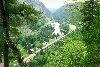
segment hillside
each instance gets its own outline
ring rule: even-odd
[[[100,23],[99,16],[100,12],[99,5],[100,7],[100,2],[97,2],[97,0],[84,1],[70,1],[71,3],[67,2],[69,1],[64,1],[65,4],[67,4],[60,7],[59,5],[61,4],[60,0],[0,0],[0,42],[1,46],[0,47],[0,67],[100,67]],[[56,4],[57,2],[60,3],[60,4]],[[50,7],[46,6],[48,5],[52,7]],[[54,9],[57,8],[59,9]]]
[[[65,11],[66,8],[70,8],[69,7],[65,5],[61,7],[52,14],[53,18],[54,19],[59,22],[66,21],[66,17],[70,15],[71,13],[71,11]]]
[[[27,35],[28,36],[33,35],[33,33],[36,29],[38,32],[38,28],[42,28],[40,27],[43,26],[47,23],[48,23],[49,19],[48,21],[49,18],[46,17],[50,17],[51,12],[50,14],[50,12],[41,1],[37,0],[22,0],[22,2],[24,2],[29,5],[33,6],[35,9],[40,11],[44,13],[45,14],[40,15],[38,18],[38,23],[33,26],[34,25],[28,25],[30,26],[26,25],[19,28],[17,29],[23,34],[21,35],[26,36]]]
[[[50,12],[41,1],[37,0],[24,0],[25,4],[26,2],[27,4],[32,6],[38,10],[42,12],[47,16],[50,17],[51,12],[50,14]]]

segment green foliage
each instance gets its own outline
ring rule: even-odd
[[[83,38],[84,42],[87,47],[87,54],[84,59],[84,64],[88,66],[89,64],[89,66],[93,66],[97,67],[95,66],[99,67],[100,59],[100,49],[98,48],[100,48],[99,44],[100,46],[100,42],[99,39],[100,41],[99,35],[100,37],[100,22],[99,24],[100,20],[99,17],[100,19],[99,15],[100,15],[99,13],[100,11],[99,7],[100,9],[100,3],[96,2],[92,1],[94,2],[90,1],[88,1],[84,3],[83,13],[84,15],[83,24],[84,22],[83,28],[83,32],[82,30],[83,34]]]
[[[48,53],[48,55],[46,53],[45,57],[47,55],[47,61],[45,65],[43,66],[46,67],[50,66],[53,67],[75,67],[73,66],[78,67],[84,67],[84,65],[82,63],[83,58],[84,58],[87,53],[86,51],[86,47],[83,42],[82,39],[82,34],[78,32],[79,33],[73,33],[68,36],[63,40],[57,43],[55,43],[57,44],[49,49],[51,50],[48,50],[49,55]]]
[[[46,59],[43,55],[39,55],[37,56],[31,61],[27,64],[27,67],[34,67],[32,66],[37,67],[42,67],[44,64],[46,60]]]
[[[41,48],[42,47],[42,43],[39,41],[35,41],[35,43],[34,43],[37,48]]]
[[[65,22],[66,21],[66,17],[70,16],[71,12],[69,11],[64,11],[66,7],[66,5],[65,5],[61,7],[57,10],[55,10],[57,11],[53,13],[53,17],[56,21],[61,22]],[[67,8],[69,8],[68,5]]]
[[[67,34],[69,30],[69,25],[68,24],[63,22],[64,23],[62,23],[60,28],[62,33]]]
[[[73,66],[78,67],[82,67],[86,66],[83,64],[83,60],[84,58],[87,54],[86,48],[87,48],[84,44],[82,40],[82,36],[83,37],[81,33],[79,32],[75,32],[77,33],[73,33],[68,36],[64,39],[57,42],[57,44],[56,42],[54,46],[50,47],[50,48],[45,50],[45,52],[41,53],[44,55],[36,55],[38,56],[34,58],[29,64],[30,65],[34,64],[36,67],[41,67],[41,65],[44,67],[75,67]],[[41,56],[43,57],[38,57]],[[39,59],[36,59],[37,58]]]
[[[72,66],[73,67],[75,66],[76,67],[82,66],[80,67],[85,66],[81,64],[82,59],[83,59],[86,54],[86,50],[85,52],[86,46],[85,48],[84,42],[83,44],[81,37],[82,39],[82,35],[78,33],[74,33],[70,35],[71,36],[66,38],[67,43],[64,44],[61,48],[62,50],[61,55],[64,59],[62,61],[62,65],[64,65],[64,67],[67,67],[65,66],[70,67]]]
[[[43,26],[47,23],[49,22],[49,21],[45,15],[43,14],[41,14],[38,18],[38,23],[37,23],[33,26],[34,25],[30,25],[30,29],[32,29],[33,31],[37,30],[35,31],[39,31],[39,28]]]
[[[17,0],[7,0],[9,1],[5,1],[5,9],[7,16],[7,21],[9,24],[9,28],[10,26],[9,30],[11,35],[13,32],[14,35],[18,33],[18,31],[17,27],[19,27],[24,24],[29,24],[33,25],[38,22],[37,17],[40,13],[39,11],[35,10],[35,8],[31,7],[33,6],[27,5],[24,3],[19,3],[15,1]]]
[[[78,26],[78,24],[82,24],[83,29],[82,32],[78,32],[82,30],[81,26],[76,28],[79,28],[77,32],[73,33],[72,33],[66,37],[66,38],[55,43],[55,46],[53,46],[48,49],[47,48],[45,52],[41,52],[41,54],[37,55],[32,61],[27,64],[27,67],[94,67],[92,66],[99,67],[100,65],[100,41],[99,43],[100,37],[100,18],[99,20],[100,3],[94,2],[90,1],[88,1],[83,4],[80,2],[81,3],[76,3],[72,5],[70,3],[71,7],[67,6],[68,13],[60,13],[58,13],[64,10],[65,6],[64,6],[57,11],[58,15],[59,14],[58,17],[55,12],[54,19],[55,19],[59,21],[65,21],[65,16],[68,16],[69,11],[71,11],[70,15],[71,16],[67,17],[67,21]],[[7,15],[7,20],[9,24],[9,31],[10,35],[14,36],[17,35],[18,31],[17,27],[18,28],[21,27],[23,25],[29,26],[27,27],[30,28],[34,34],[35,35],[23,36],[22,35],[14,39],[15,38],[11,38],[12,41],[16,44],[17,44],[17,48],[21,51],[21,54],[24,54],[24,58],[28,56],[27,51],[32,48],[39,48],[43,47],[42,45],[43,41],[49,42],[49,39],[53,39],[54,37],[54,35],[52,35],[53,29],[48,23],[50,22],[47,17],[42,14],[41,16],[37,16],[41,13],[39,11],[35,10],[36,9],[24,3],[19,3],[15,1],[17,0],[5,0],[5,8]],[[14,63],[10,63],[10,66],[13,67],[17,67],[19,66],[13,64],[17,64],[17,62],[13,62],[15,59],[14,55],[13,57],[13,52],[10,48],[9,50],[9,54],[10,62],[12,62]],[[0,62],[2,62],[3,54],[2,56],[3,48],[2,50],[3,44],[2,36],[0,33],[0,58]],[[62,23],[61,28],[62,29],[64,34],[66,34],[68,31],[68,26],[66,23]],[[3,34],[1,25],[2,25],[0,20],[0,32],[1,33]],[[34,0],[37,1],[39,4],[38,0]],[[34,23],[37,23],[35,26]],[[64,16],[59,15],[61,14]],[[83,19],[83,21],[80,20]],[[84,18],[83,16],[84,14]],[[2,20],[1,18],[0,19],[1,20]],[[70,10],[69,8],[70,7]],[[81,9],[82,8],[84,9]]]
[[[77,3],[67,4],[67,6],[70,6],[64,10],[66,11],[70,11],[71,13],[66,19],[68,23],[70,23],[75,25],[79,25],[79,22],[82,20],[83,16],[81,12],[80,11],[82,8],[83,7],[81,2],[75,2]]]
[[[19,37],[17,37],[16,39],[13,39],[15,44],[16,43],[16,44],[21,44],[24,47],[25,50],[28,50],[32,48],[35,48],[35,47],[41,48],[42,47],[42,44],[44,41],[49,42],[49,39],[55,38],[53,37],[52,32],[53,32],[53,28],[49,24],[45,24],[44,26],[42,23],[45,23],[46,21],[41,21],[41,22],[37,23],[37,25],[36,26],[34,25],[34,27],[33,28],[31,28],[33,30],[34,33],[33,33],[33,35],[29,35],[29,36],[19,36]],[[37,29],[37,25],[39,25],[40,24],[39,30]],[[48,18],[45,18],[45,20]],[[42,27],[41,25],[43,25]],[[34,30],[33,28],[35,28]],[[30,27],[31,27],[31,24]],[[41,22],[43,22],[41,23]],[[50,22],[50,21],[49,21]],[[35,28],[36,27],[36,28]],[[36,30],[36,31],[35,30]]]
[[[22,60],[20,60],[22,59],[18,60],[18,58],[21,58],[21,57],[20,52],[17,48],[15,44],[14,45],[12,41],[10,41],[10,40],[14,40],[11,38],[14,37],[14,36],[19,34],[19,32],[17,28],[17,27],[21,27],[19,26],[26,24],[26,23],[29,24],[27,23],[32,24],[37,23],[37,17],[41,12],[36,10],[31,6],[24,4],[26,3],[21,3],[23,4],[17,2],[17,0],[4,0],[4,5],[6,16],[5,15],[6,19],[5,20],[8,24],[6,25],[8,25],[8,29],[5,31],[8,31],[10,33],[6,35],[10,36],[10,38],[6,37],[4,38],[9,39],[7,40],[11,42],[10,43],[9,45],[10,47],[14,46],[15,47],[11,48],[13,50],[9,52],[10,55],[9,56],[12,62],[13,58],[10,57],[13,56],[11,52],[13,52],[13,53],[19,62],[20,63],[18,64],[22,64],[20,62],[22,62]],[[3,54],[2,56],[3,48],[3,37],[4,37],[3,34],[4,30],[2,26],[2,20],[4,20],[4,19],[1,18],[1,11],[0,14],[0,46],[1,44],[0,49],[0,63],[2,58]],[[18,54],[20,55],[17,55]]]

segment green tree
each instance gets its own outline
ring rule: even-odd
[[[83,20],[83,24],[81,25],[83,25],[83,29],[82,34],[83,32],[83,38],[84,42],[87,47],[87,54],[84,59],[83,62],[86,66],[92,66],[90,67],[94,66],[97,67],[95,66],[99,67],[100,65],[99,66],[100,62],[100,48],[99,50],[100,46],[100,40],[99,42],[100,38],[99,35],[100,37],[100,22],[99,24],[100,20],[100,3],[96,1],[92,0],[88,1],[87,1],[83,4],[84,6],[82,11],[84,16]]]
[[[82,39],[82,35],[80,31],[73,33],[68,36],[64,39],[60,41],[59,41],[56,43],[54,44],[57,44],[48,49],[48,51],[46,55],[45,53],[45,58],[47,55],[47,60],[44,65],[44,67],[50,67],[48,66],[53,67],[83,67],[81,66],[85,67],[84,66],[81,61],[82,61],[86,53],[86,47],[83,42]]]
[[[14,54],[19,64],[19,65],[24,66],[25,66],[25,63],[24,63],[22,58],[21,57],[20,51],[18,50],[16,46],[12,41],[11,35],[15,36],[16,34],[17,36],[18,32],[17,27],[18,27],[24,24],[28,24],[30,22],[32,24],[36,23],[37,21],[37,17],[40,13],[41,12],[34,10],[36,9],[32,7],[28,5],[27,5],[24,3],[20,3],[16,0],[0,0],[0,4],[1,14],[0,14],[2,18],[0,23],[1,27],[1,29],[3,29],[2,35],[1,33],[0,35],[4,36],[3,37],[3,38],[4,39],[0,38],[1,41],[1,39],[4,41],[0,42],[0,44],[4,44],[4,66],[7,67],[9,66],[8,55],[8,48],[9,48],[13,50],[13,54]]]

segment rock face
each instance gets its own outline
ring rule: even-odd
[[[45,6],[41,1],[37,0],[24,0],[25,4],[26,2],[27,4],[32,6],[36,9],[42,12],[47,16],[50,17],[51,13]]]

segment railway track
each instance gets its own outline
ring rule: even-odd
[[[46,45],[47,46],[41,47],[43,48],[38,50],[34,53],[32,55],[31,53],[29,57],[28,55],[28,57],[24,59],[24,63],[25,61],[26,63],[33,59],[36,55],[42,51],[44,51],[50,47],[54,45],[54,43],[55,43],[60,40],[61,40],[67,36],[67,35],[71,33],[72,32],[67,33],[66,35],[62,36],[54,41],[54,42],[51,43]]]

